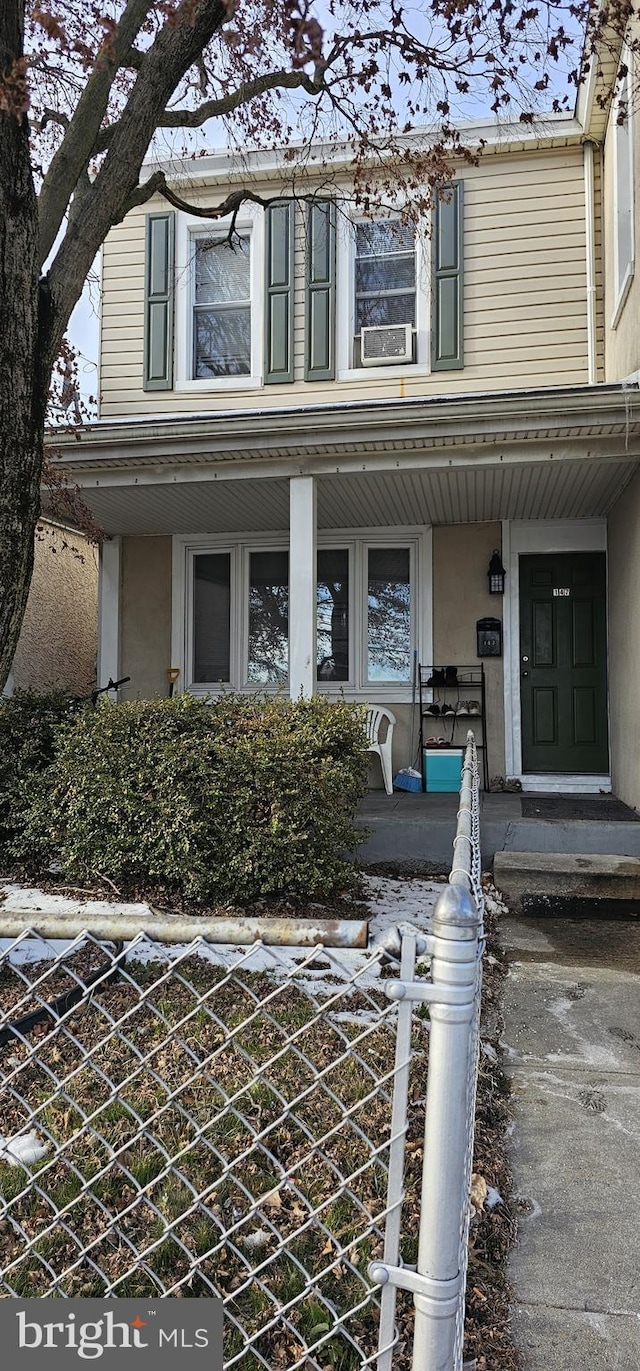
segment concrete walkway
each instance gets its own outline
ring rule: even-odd
[[[617,854],[640,857],[640,820],[635,811],[627,810],[630,821],[619,821],[626,807],[612,797],[589,796],[575,797],[580,803],[580,818],[550,819],[541,816],[547,812],[544,802],[540,805],[540,815],[536,815],[535,797],[506,793],[481,793],[482,856],[485,869],[492,865],[495,853],[501,851]],[[369,840],[359,849],[359,859],[365,864],[398,864],[444,872],[449,870],[459,800],[456,794],[395,793],[391,796],[375,791],[369,793],[360,805],[357,822],[369,829]],[[524,817],[524,809],[534,817]]]
[[[501,935],[511,965],[506,984],[504,1047],[506,1067],[512,1079],[515,1114],[512,1157],[515,1193],[527,1204],[519,1219],[519,1242],[512,1259],[510,1275],[518,1297],[513,1326],[526,1371],[636,1371],[640,1366],[640,1164],[640,928],[637,923],[533,919],[511,916],[502,920]]]

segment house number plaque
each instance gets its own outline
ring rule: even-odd
[[[559,588],[553,588],[553,597],[570,597],[571,593],[571,588],[561,587]]]

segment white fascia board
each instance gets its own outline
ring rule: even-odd
[[[413,444],[451,447],[464,441],[472,446],[496,444],[536,443],[538,433],[545,435],[547,455],[550,443],[568,443],[575,454],[574,434],[580,444],[592,437],[598,441],[599,452],[622,449],[628,453],[639,429],[640,417],[630,412],[628,389],[616,384],[527,392],[469,395],[457,399],[350,402],[328,406],[225,412],[161,420],[145,418],[143,422],[112,420],[94,423],[70,439],[53,433],[50,440],[63,455],[61,461],[73,471],[148,464],[159,470],[174,466],[233,462],[254,465],[268,459],[269,447],[290,450],[291,456],[329,455],[346,442],[391,443],[401,437],[407,449]],[[259,457],[255,459],[252,452],[256,431],[260,433]],[[318,454],[318,432],[322,432],[322,451]],[[611,427],[615,425],[621,432],[611,438]],[[550,439],[549,430],[555,430],[557,437]]]
[[[248,176],[266,178],[299,175],[302,169],[311,178],[332,166],[335,170],[349,170],[353,164],[354,142],[319,142],[310,144],[301,140],[292,142],[288,149],[265,150],[258,147],[243,149],[223,148],[215,149],[194,160],[178,157],[166,160],[153,158],[143,163],[140,180],[144,180],[155,171],[161,170],[176,184],[184,182],[194,186],[211,182],[236,181]],[[559,141],[580,141],[584,127],[572,113],[541,112],[531,124],[495,119],[481,119],[465,121],[459,125],[461,140],[475,146],[482,141],[488,149],[503,151],[542,146]],[[398,135],[398,148],[411,149],[414,144],[423,147],[433,133],[427,128],[418,128],[409,133]],[[291,150],[299,151],[303,160],[302,168],[290,156]]]

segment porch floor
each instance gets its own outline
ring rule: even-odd
[[[497,851],[560,852],[615,854],[640,857],[640,815],[612,795],[537,795],[530,793],[483,793],[481,797],[481,833],[483,862],[489,868]],[[444,872],[449,871],[458,805],[458,795],[397,792],[388,797],[383,791],[371,791],[360,804],[357,823],[370,829],[368,839],[358,852],[363,864],[391,864]]]

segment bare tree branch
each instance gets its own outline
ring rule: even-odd
[[[60,146],[53,157],[42,186],[39,199],[40,241],[40,264],[44,264],[56,239],[78,179],[88,165],[107,108],[114,76],[126,53],[130,52],[134,41],[148,15],[149,0],[129,0],[116,30],[111,51],[95,64],[88,78]]]
[[[159,170],[155,172],[132,193],[122,211],[122,218],[133,209],[148,202],[155,194],[160,195],[175,208],[192,216],[215,220],[232,217],[229,235],[230,239],[235,229],[235,222],[241,206],[247,202],[253,203],[265,208],[284,199],[293,200],[301,204],[309,204],[326,197],[327,189],[326,185],[319,185],[316,190],[300,194],[288,192],[284,195],[281,190],[271,196],[260,195],[250,188],[243,186],[230,193],[219,204],[204,206],[191,203],[170,187],[163,171]]]
[[[202,0],[196,8],[191,0],[183,0],[147,51],[102,165],[83,200],[82,214],[72,218],[49,273],[52,307],[49,346],[55,360],[71,312],[81,293],[83,283],[98,250],[113,223],[119,222],[129,198],[138,184],[141,168],[159,118],[179,84],[213,36],[228,19],[229,10],[225,0]],[[97,131],[92,131],[91,148],[95,145]]]
[[[318,96],[325,88],[324,73],[318,73],[317,78],[311,78],[306,72],[278,70],[244,82],[234,91],[225,96],[205,101],[193,110],[167,108],[156,122],[158,128],[199,128],[210,119],[230,114],[239,107],[264,94],[279,89],[293,90],[302,89],[312,97]],[[100,132],[96,144],[95,152],[105,151],[111,143],[119,121]]]
[[[244,187],[229,194],[219,205],[206,207],[194,205],[180,196],[168,185],[164,172],[157,171],[132,193],[122,211],[122,218],[133,209],[145,203],[156,194],[162,195],[174,208],[198,217],[210,219],[217,219],[226,217],[230,214],[236,215],[243,202],[250,201],[265,208],[283,197],[279,195],[268,197],[261,196],[252,190]]]

